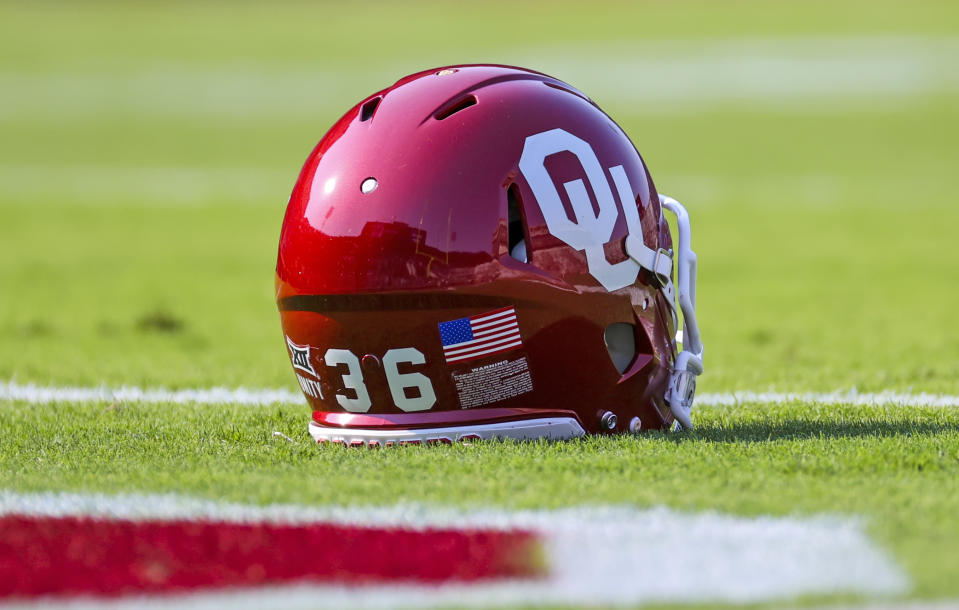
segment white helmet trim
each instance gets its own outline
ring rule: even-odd
[[[352,446],[384,446],[388,444],[448,443],[456,441],[488,439],[495,438],[521,440],[533,440],[541,438],[556,440],[575,438],[584,435],[585,431],[575,418],[554,417],[518,420],[478,425],[442,427],[437,428],[403,429],[384,430],[335,427],[324,426],[314,421],[309,423],[309,433],[318,442],[330,442]]]

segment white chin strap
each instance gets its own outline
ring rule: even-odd
[[[683,314],[682,351],[678,354],[670,378],[665,397],[679,426],[686,429],[693,429],[690,414],[693,404],[696,385],[696,377],[703,372],[703,347],[695,314],[695,291],[697,258],[690,246],[690,231],[689,216],[685,208],[676,200],[667,196],[659,195],[661,206],[672,212],[677,218],[677,222],[679,241],[677,250],[678,266],[678,304]]]

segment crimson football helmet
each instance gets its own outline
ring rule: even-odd
[[[550,438],[667,428],[674,423],[689,428],[696,376],[702,372],[702,347],[694,311],[696,258],[689,245],[689,217],[679,202],[658,194],[641,157],[622,129],[583,93],[561,81],[530,70],[498,65],[461,65],[420,72],[364,99],[336,122],[308,157],[292,192],[282,228],[277,264],[276,295],[286,344],[296,378],[314,412],[309,429],[315,440],[361,445],[446,442],[493,437]],[[683,315],[683,346],[679,349],[673,258],[677,258],[678,303]],[[679,244],[674,250],[663,207],[677,215]]]

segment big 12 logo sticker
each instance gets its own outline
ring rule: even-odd
[[[641,267],[632,253],[648,250],[644,243],[640,217],[632,195],[632,188],[622,164],[608,168],[621,204],[627,227],[626,250],[630,257],[618,263],[609,263],[604,252],[604,245],[610,241],[619,213],[610,185],[598,158],[589,143],[562,129],[557,128],[527,137],[519,163],[519,168],[531,188],[551,234],[575,249],[585,253],[590,274],[609,292],[635,283]],[[598,205],[598,214],[595,213],[583,180],[578,179],[562,183],[575,216],[575,222],[567,216],[558,192],[545,166],[546,158],[561,152],[571,152],[581,164]],[[649,188],[644,171],[640,188],[640,198],[645,206],[649,200]]]

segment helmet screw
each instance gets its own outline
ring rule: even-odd
[[[641,432],[642,424],[640,417],[633,417],[629,423],[629,433],[637,434]]]
[[[609,411],[606,411],[601,414],[600,421],[601,427],[606,430],[614,430],[617,425],[617,416],[613,413]]]

